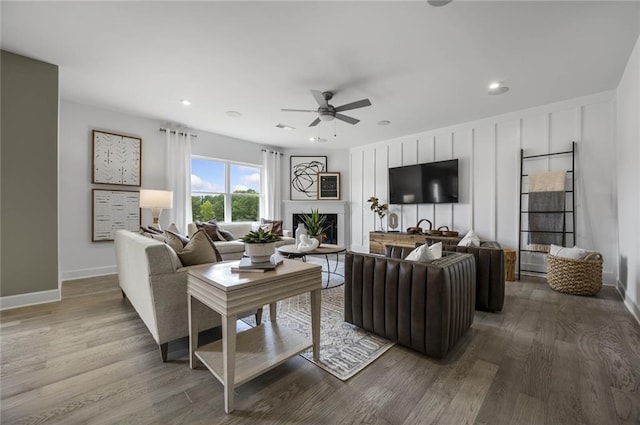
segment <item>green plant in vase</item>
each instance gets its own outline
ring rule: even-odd
[[[319,213],[319,209],[312,209],[310,214],[304,214],[302,217],[303,222],[307,230],[307,234],[311,237],[315,237],[321,243],[324,236],[324,232],[328,229],[324,225],[326,220],[326,216]]]
[[[261,228],[257,230],[248,232],[241,240],[248,244],[268,243],[280,241],[281,237],[271,231],[267,231]]]
[[[260,228],[259,230],[249,232],[241,239],[245,244],[245,254],[251,258],[252,263],[261,263],[270,261],[270,257],[275,251],[275,243],[282,239],[277,234]]]
[[[388,204],[381,204],[378,198],[372,195],[368,200],[371,204],[370,209],[378,216],[380,223],[380,231],[384,232],[383,219],[385,217],[389,207]]]

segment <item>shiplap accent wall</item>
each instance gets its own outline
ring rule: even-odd
[[[455,158],[459,158],[459,204],[392,205],[389,210],[399,215],[399,231],[415,225],[419,219],[426,218],[434,223],[434,228],[445,225],[463,234],[473,228],[483,240],[498,240],[503,246],[517,249],[518,242],[520,187],[520,148],[525,149],[525,156],[570,150],[572,140],[578,143],[576,159],[576,193],[577,245],[601,252],[605,259],[604,282],[613,283],[617,274],[616,264],[617,246],[615,239],[617,231],[615,185],[615,93],[610,91],[584,97],[453,126],[350,149],[351,232],[352,250],[368,252],[368,233],[377,227],[367,199],[375,194],[383,203],[388,200],[388,168]],[[570,169],[570,156],[558,158],[535,160],[526,165],[525,172]],[[527,265],[543,267],[544,259],[538,255],[522,259]]]

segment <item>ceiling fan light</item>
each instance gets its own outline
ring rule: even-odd
[[[325,121],[330,121],[334,120],[335,117],[332,115],[328,114],[324,114],[319,116],[320,120]]]

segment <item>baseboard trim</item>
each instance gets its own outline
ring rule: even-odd
[[[622,299],[625,306],[632,315],[640,326],[640,307],[630,299],[626,296],[626,292],[620,281],[617,281],[615,286]]]
[[[60,273],[60,281],[72,280],[91,277],[106,275],[117,273],[117,266],[113,265],[113,266],[96,267],[96,268],[81,269],[63,272]]]
[[[54,290],[42,291],[24,294],[13,295],[11,296],[0,297],[0,310],[6,310],[23,307],[54,302],[59,302],[61,299],[61,292],[59,288]]]

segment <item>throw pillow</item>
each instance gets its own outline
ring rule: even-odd
[[[262,229],[267,232],[272,231],[273,225],[272,223],[252,223],[252,231],[257,231],[260,229]]]
[[[166,243],[174,249],[174,251],[179,252],[189,243],[189,239],[184,236],[177,233],[171,232],[173,231],[165,230]]]
[[[204,230],[211,239],[212,241],[216,241],[220,240],[217,233],[218,227],[216,220],[212,220],[208,222],[196,222],[196,227],[200,230]]]
[[[433,260],[438,259],[442,257],[442,242],[439,242],[430,246],[425,244],[415,248],[412,252],[408,254],[405,260],[420,262],[429,262]]]
[[[139,233],[140,234],[147,237],[157,240],[164,243],[166,242],[166,237],[163,233],[159,234],[155,232],[150,230],[149,228],[142,226],[140,226]]]
[[[183,233],[179,230],[175,224],[176,223],[171,223],[167,229],[166,230],[170,231],[177,234],[182,235]]]
[[[586,257],[589,252],[585,249],[575,246],[572,248],[559,246],[551,244],[549,250],[549,254],[559,257],[573,259],[582,259]]]
[[[224,229],[218,228],[218,236],[220,240],[227,241],[232,241],[236,240],[235,236],[229,231]]]
[[[476,247],[480,247],[480,240],[476,233],[475,233],[473,229],[471,229],[458,244],[458,246]]]
[[[282,236],[283,234],[283,221],[281,220],[272,220],[261,218],[261,224],[271,224],[272,226],[271,231],[277,235]]]
[[[181,261],[184,266],[188,266],[209,263],[214,263],[222,260],[220,255],[213,242],[204,230],[198,230],[192,237],[184,248],[176,252]]]

